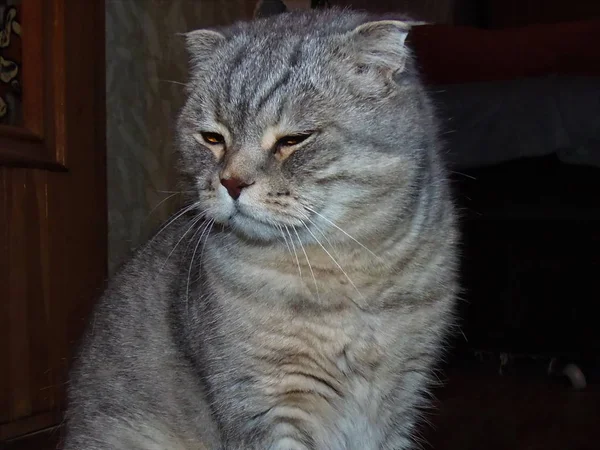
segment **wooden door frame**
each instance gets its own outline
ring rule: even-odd
[[[23,127],[0,126],[0,247],[0,314],[6,314],[8,325],[11,317],[21,317],[21,303],[30,302],[29,307],[45,308],[45,328],[36,335],[37,340],[46,339],[44,358],[48,360],[49,386],[29,385],[26,389],[48,389],[48,399],[36,412],[13,414],[13,420],[0,422],[0,447],[21,448],[28,439],[10,440],[60,424],[64,408],[68,366],[94,301],[101,291],[107,272],[106,116],[105,97],[105,17],[104,0],[24,0],[22,4],[23,56]],[[0,351],[7,349],[8,376],[0,376],[0,382],[13,389],[18,376],[10,377],[10,370],[20,371],[17,358],[9,348],[0,346]],[[32,252],[14,264],[10,258],[27,250]]]
[[[66,168],[65,139],[65,122],[62,118],[65,113],[65,78],[60,68],[65,67],[66,51],[64,1],[25,0],[20,7],[20,20],[22,32],[22,62],[21,67],[23,122],[21,126],[0,125],[0,161],[4,164],[28,167],[41,167],[62,170]]]

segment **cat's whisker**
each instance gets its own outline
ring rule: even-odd
[[[295,245],[293,241],[292,236],[287,225],[283,225],[289,237],[289,238],[293,251],[297,265],[299,273],[300,278],[302,278],[302,274],[301,267],[300,265],[298,256]]]
[[[184,86],[187,87],[188,85],[187,83],[179,82],[174,80],[162,79],[158,78],[158,81],[162,82],[167,83]]]
[[[197,191],[191,190],[178,191],[160,190],[154,190],[154,192],[161,193],[165,193],[172,194],[170,193],[176,194],[193,193]]]
[[[215,219],[211,219],[209,228],[204,239],[204,243],[203,243],[200,256],[200,260],[202,261],[203,256],[205,247],[209,236],[214,225],[216,220]],[[202,239],[202,236],[199,238]]]
[[[316,215],[320,217],[325,221],[337,229],[364,249],[368,251],[370,254],[378,259],[382,258],[376,254],[363,244],[348,233],[332,221],[313,209],[305,205],[301,205],[306,209]]]
[[[339,258],[341,258],[340,257],[335,247],[331,242],[323,231],[315,222],[311,220],[309,216],[298,209],[295,210],[304,217],[321,235],[326,241],[326,242],[330,247],[331,248],[333,253]]]
[[[294,228],[294,231],[296,235],[299,244],[305,257],[310,271],[314,282],[316,293],[317,298],[320,302],[320,296],[317,281],[311,264],[306,251],[303,244],[302,243],[296,228]],[[304,223],[302,224],[306,227]]]
[[[302,222],[305,228],[315,241],[331,259],[338,268],[344,275],[349,282],[357,292],[360,295],[361,299],[365,299],[363,295],[349,276],[343,268],[331,254],[322,244],[306,224]]]
[[[186,254],[191,245],[194,241],[194,239],[197,235],[197,234],[202,232],[205,228],[207,226],[207,222],[206,222],[203,224],[195,230],[193,234],[191,235],[185,250]]]
[[[450,173],[459,175],[473,180],[477,180],[477,178],[468,174],[466,174],[462,172],[454,171],[450,171]]]
[[[157,209],[164,203],[173,197],[180,194],[179,192],[176,192],[172,193],[160,201],[159,203],[155,205],[152,209],[147,215],[145,219],[146,220],[151,216],[156,209]]]
[[[292,250],[289,244],[286,236],[283,230],[283,229],[282,225],[278,224],[277,223],[277,227],[280,231],[284,240],[291,257],[293,258],[293,255]]]
[[[269,221],[269,222],[273,227],[278,229],[281,233],[280,225],[274,221],[270,220]],[[277,236],[277,240],[280,244],[281,243],[281,239],[280,236]],[[287,242],[286,243],[287,245]]]
[[[190,260],[188,271],[187,283],[186,288],[186,299],[185,297],[186,305],[186,311],[189,311],[189,290],[190,276],[195,256],[198,246],[201,241],[201,238],[204,231],[202,233],[199,239],[197,239],[192,256]],[[209,224],[205,223],[196,230],[192,235],[188,244],[188,248],[191,242],[193,242],[194,238],[200,230],[205,230]]]
[[[199,206],[199,202],[195,202],[183,208],[175,213],[173,217],[168,220],[166,224],[162,227],[160,229],[151,239],[152,242],[155,239],[167,228],[171,225],[178,219],[182,216],[198,206]]]
[[[189,291],[191,274],[193,267],[196,253],[201,242],[203,242],[203,237],[206,233],[206,240],[214,223],[214,219],[210,219],[202,228],[203,230],[198,238],[191,257],[189,266],[188,270],[186,290],[186,308],[190,307],[189,306]],[[204,246],[206,242],[204,239],[204,243],[202,247],[201,254],[202,255],[204,250]]]
[[[183,234],[169,253],[162,266],[161,267],[161,271],[163,270],[166,264],[181,242],[185,237],[194,227],[198,222],[204,218],[204,212],[202,212],[191,221],[191,224]]]

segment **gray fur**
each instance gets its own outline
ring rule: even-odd
[[[440,161],[436,122],[405,43],[408,25],[348,11],[332,10],[321,12],[291,13],[211,31],[201,30],[187,35],[192,64],[189,98],[181,114],[178,129],[184,190],[193,192],[190,209],[167,224],[112,281],[94,315],[72,376],[66,450],[143,449],[401,450],[413,448],[413,428],[426,401],[426,390],[451,322],[457,283],[457,230],[445,172]],[[292,134],[314,133],[295,149],[272,146],[277,133]],[[249,184],[234,203],[218,178],[233,176]],[[202,142],[201,132],[219,132],[226,137],[226,148]]]

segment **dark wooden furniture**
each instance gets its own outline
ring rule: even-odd
[[[13,6],[0,2],[3,24],[0,53],[5,60],[14,60],[17,71],[2,92],[8,97],[2,99],[11,116],[0,127],[0,366],[0,448],[55,448],[56,442],[41,437],[53,434],[53,427],[60,423],[64,406],[67,368],[86,316],[106,276],[107,233],[105,163],[104,2],[72,0],[25,0]]]

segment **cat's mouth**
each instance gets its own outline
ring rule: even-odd
[[[279,240],[286,227],[292,232],[299,226],[298,219],[283,208],[274,208],[269,202],[264,203],[254,196],[250,196],[244,191],[237,199],[233,199],[224,189],[217,189],[217,198],[210,214],[214,220],[227,228],[240,237],[263,241],[272,241]]]
[[[230,223],[237,215],[238,219],[239,219],[257,222],[263,225],[270,226],[272,226],[272,224],[264,220],[262,220],[258,218],[253,215],[243,212],[240,208],[236,207],[234,212],[229,218]]]
[[[247,213],[238,208],[236,208],[235,212],[229,216],[227,225],[237,234],[241,235],[242,237],[264,241],[270,241],[276,239],[278,235],[278,229],[276,223]]]
[[[280,218],[278,214],[274,214],[268,211],[261,211],[261,208],[250,207],[249,205],[240,204],[236,202],[236,204],[228,218],[226,225],[235,233],[243,237],[263,241],[279,241],[285,229],[292,233],[298,228],[298,225],[293,223],[292,219]]]

